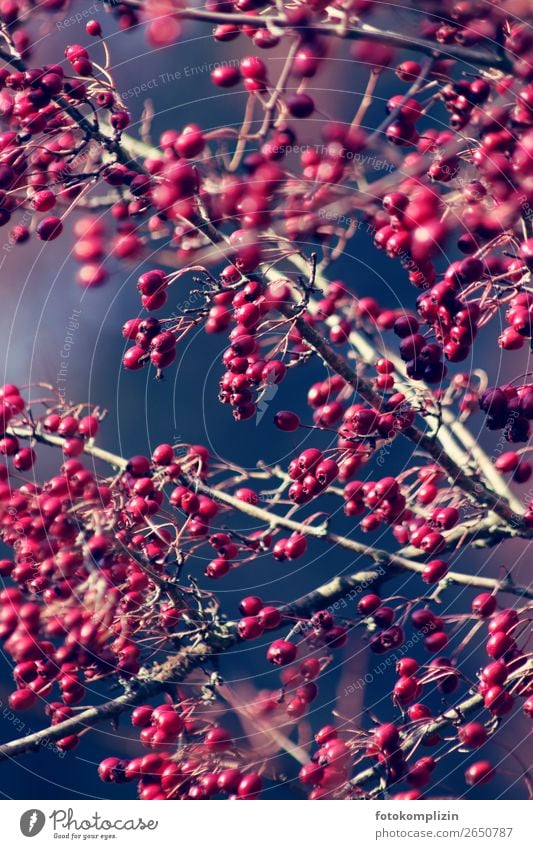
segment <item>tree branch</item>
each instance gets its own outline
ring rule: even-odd
[[[102,132],[97,123],[96,117],[92,123],[78,108],[73,105],[61,94],[51,98],[79,127],[84,133],[87,139],[92,139],[100,145],[119,162],[140,174],[146,174],[145,170],[136,160],[131,158],[123,148],[117,138],[109,136]],[[17,70],[23,72],[27,71],[27,64],[21,59],[0,48],[0,59]]]
[[[310,30],[315,34],[349,40],[366,40],[406,50],[420,52],[429,56],[438,56],[463,62],[472,66],[492,68],[507,72],[512,70],[512,64],[506,56],[475,50],[457,45],[444,45],[411,35],[403,34],[387,30],[382,30],[367,24],[343,23],[312,23],[305,27],[292,25],[286,16],[272,14],[255,16],[243,13],[221,12],[190,8],[182,9],[177,8],[174,13],[178,18],[215,24],[227,23],[259,29],[303,31]],[[125,0],[123,5],[138,9],[144,8],[143,0]],[[101,0],[107,4],[112,6],[115,0]]]
[[[323,525],[317,526],[278,515],[270,511],[239,499],[220,489],[212,487],[198,478],[182,474],[181,482],[195,491],[250,517],[270,527],[284,528],[292,532],[323,541],[333,546],[338,546],[359,556],[367,557],[388,570],[392,574],[402,571],[409,571],[420,574],[424,570],[424,565],[408,558],[366,545],[356,540],[331,532]],[[445,580],[455,584],[478,588],[483,588],[494,592],[501,591],[528,598],[533,598],[533,588],[516,585],[509,580],[500,580],[450,571]],[[39,442],[53,446],[63,447],[66,439],[55,434],[45,434],[29,427],[9,426],[7,432],[20,438],[33,439]],[[84,447],[84,453],[102,461],[122,471],[126,469],[128,460],[87,442]]]
[[[421,740],[430,737],[445,728],[450,726],[462,724],[463,718],[467,716],[483,706],[483,695],[476,693],[453,707],[448,709],[434,719],[419,725],[418,730],[402,743],[400,748],[406,755],[414,749],[419,746]],[[355,788],[360,787],[383,776],[383,770],[378,765],[367,769],[357,774],[351,779],[350,784]],[[514,670],[508,681],[508,685],[523,676],[532,668],[531,660],[526,660],[522,666]]]
[[[517,523],[517,514],[481,483],[464,474],[462,470],[445,451],[440,451],[434,440],[412,425],[402,432],[433,457],[446,471],[451,480],[472,496],[474,500],[480,501],[489,507],[506,522],[516,527]],[[357,376],[337,354],[331,350],[325,341],[301,319],[297,319],[296,324],[300,332],[329,365],[345,378],[359,393],[366,400],[374,406],[380,401],[369,382]],[[126,152],[117,140],[106,135],[63,97],[59,96],[53,99],[78,125],[85,132],[86,136],[98,142],[119,161],[139,172],[144,173],[142,166]],[[236,17],[245,19],[239,23],[256,24],[260,20],[265,27],[268,19],[245,15],[239,15],[193,10],[180,10],[180,16],[204,20],[219,20]],[[370,32],[375,40],[380,41],[396,35],[365,27],[349,28],[353,38],[362,37]],[[0,48],[0,59],[20,71],[27,71],[25,62]],[[271,18],[272,25],[288,26],[284,18]],[[336,27],[329,25],[330,34],[338,34]],[[437,52],[432,44],[431,56]],[[405,36],[396,36],[410,43]],[[415,41],[417,48],[422,50],[420,43]],[[478,56],[476,61],[481,61]]]
[[[458,486],[477,503],[488,507],[506,523],[514,527],[522,526],[523,522],[503,499],[487,488],[482,482],[466,474],[450,455],[446,453],[434,438],[430,437],[412,424],[400,432],[413,442],[417,448],[429,454],[442,469],[446,472],[451,483]],[[327,365],[344,379],[366,401],[376,409],[380,409],[381,397],[374,389],[370,381],[356,373],[341,356],[332,349],[323,337],[301,317],[294,318],[294,309],[292,305],[281,306],[280,310],[286,317],[292,319],[301,336],[320,356]]]
[[[181,682],[196,668],[208,659],[219,655],[242,641],[238,634],[236,621],[223,624],[220,632],[206,634],[204,641],[198,645],[184,649],[161,664],[156,665],[144,678],[139,680],[135,689],[98,706],[89,708],[62,722],[13,741],[0,745],[0,762],[37,749],[43,742],[57,740],[69,735],[78,733],[109,719],[113,719],[149,698],[172,687]],[[343,577],[337,577],[291,603],[280,607],[283,616],[303,617],[331,605],[355,588],[373,585],[382,578],[382,572],[378,570],[366,570]],[[280,628],[288,624],[282,620]]]

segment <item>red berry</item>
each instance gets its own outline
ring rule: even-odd
[[[357,605],[357,609],[360,614],[365,616],[371,615],[381,604],[381,600],[379,596],[375,594],[368,594],[361,598]]]
[[[424,638],[424,645],[427,650],[431,652],[436,652],[442,650],[448,643],[448,638],[446,634],[442,631],[435,631]]]
[[[515,646],[514,640],[505,631],[496,631],[490,637],[486,645],[487,654],[491,657],[498,659],[502,657]]]
[[[257,616],[264,607],[262,599],[256,596],[249,596],[242,599],[239,605],[241,613],[245,616]]]
[[[379,748],[388,751],[395,751],[398,747],[400,740],[399,732],[396,726],[391,723],[387,723],[380,726],[373,732],[373,736]]]
[[[297,655],[297,647],[294,643],[281,639],[279,639],[272,643],[267,652],[267,659],[273,664],[279,666],[284,666],[293,662]]]
[[[255,80],[264,80],[267,75],[267,69],[264,63],[260,58],[253,56],[249,56],[242,59],[240,63],[240,70],[243,77]]]
[[[484,703],[487,709],[496,716],[502,716],[509,712],[512,708],[514,703],[513,697],[499,685],[493,685],[483,695]]]
[[[124,769],[125,765],[123,761],[116,757],[109,757],[100,762],[98,769],[98,775],[102,781],[116,783],[124,779]]]
[[[416,678],[406,675],[402,675],[395,684],[393,690],[393,695],[398,704],[405,705],[412,703],[421,695],[422,687]]]
[[[301,557],[307,551],[307,542],[305,536],[302,534],[294,534],[285,542],[285,555],[291,560]]]
[[[462,744],[468,748],[478,748],[484,744],[488,738],[488,733],[484,725],[478,722],[471,722],[459,727],[458,736]]]
[[[207,565],[205,569],[205,575],[210,578],[217,579],[224,577],[230,570],[232,565],[231,561],[221,558],[216,558]]]
[[[485,759],[481,761],[478,761],[469,766],[465,773],[465,780],[467,784],[471,786],[484,784],[491,780],[495,776],[495,771],[491,763]]]
[[[501,660],[497,660],[491,663],[490,663],[482,670],[481,675],[483,681],[490,685],[496,684],[497,685],[502,685],[506,680],[508,676],[508,666]]]
[[[26,710],[32,707],[36,702],[37,698],[35,693],[30,688],[22,688],[11,693],[9,697],[9,705],[12,709],[17,711]]]
[[[240,799],[257,799],[261,792],[263,784],[260,774],[255,773],[249,773],[242,778],[237,789],[237,794]]]
[[[222,67],[215,68],[211,74],[211,80],[217,86],[225,88],[232,87],[238,83],[241,77],[239,69],[232,66],[220,66]]]
[[[486,618],[492,615],[496,607],[496,599],[494,595],[487,593],[482,593],[475,597],[472,603],[472,612],[481,618]]]
[[[492,617],[488,625],[488,629],[491,634],[500,631],[509,632],[518,622],[518,614],[513,609],[506,609],[501,611]]]
[[[204,743],[208,751],[213,752],[223,752],[230,748],[233,744],[233,740],[228,731],[221,727],[217,727],[209,730],[205,736]]]
[[[97,38],[101,37],[102,33],[102,29],[99,21],[93,20],[89,20],[86,25],[86,29],[87,33],[93,37],[97,37]]]
[[[18,471],[26,471],[33,467],[36,457],[35,452],[30,448],[22,448],[14,457],[13,464]]]
[[[439,560],[431,560],[424,568],[422,575],[423,581],[430,584],[432,583],[436,583],[444,578],[450,568],[445,561]]]
[[[147,727],[150,723],[152,718],[153,708],[148,705],[142,705],[135,708],[132,713],[131,722],[136,727],[142,728]]]
[[[290,411],[280,411],[275,416],[274,421],[276,426],[282,431],[291,432],[297,430],[300,425],[300,419],[298,415]]]
[[[299,779],[304,784],[314,786],[320,784],[324,773],[324,768],[314,763],[308,763],[302,767],[299,773]]]
[[[40,221],[40,222],[37,228],[37,234],[40,239],[44,241],[52,241],[59,237],[63,229],[62,223],[60,219],[54,216],[50,216]]]
[[[313,113],[315,106],[313,99],[309,95],[302,93],[298,94],[292,95],[287,99],[287,106],[291,115],[296,118],[307,118]]]
[[[263,627],[258,617],[254,616],[246,616],[238,622],[238,632],[240,637],[244,640],[250,640],[259,637],[263,632]]]
[[[280,612],[277,608],[270,606],[264,606],[257,616],[263,628],[268,629],[274,629],[279,626],[282,617]]]

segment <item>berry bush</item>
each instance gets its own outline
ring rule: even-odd
[[[65,396],[46,382],[0,387],[0,536],[5,548],[0,563],[0,641],[11,670],[8,707],[16,714],[31,711],[38,729],[0,744],[0,766],[47,746],[66,754],[106,728],[109,753],[97,767],[101,782],[125,785],[123,797],[150,800],[267,798],[275,791],[295,799],[419,799],[500,794],[522,799],[532,790],[523,740],[508,731],[533,718],[530,539],[533,533],[531,436],[533,304],[533,21],[528,0],[420,0],[412,10],[369,0],[208,0],[199,7],[163,0],[102,3],[97,18],[70,29],[57,24],[74,10],[67,0],[1,0],[0,5],[0,225],[13,251],[40,250],[41,262],[61,245],[78,263],[77,280],[63,285],[112,291],[115,277],[136,278],[138,311],[122,317],[123,381],[140,393],[140,370],[169,386],[191,340],[205,333],[217,340],[218,405],[228,427],[254,438],[253,421],[265,417],[280,462],[249,467],[172,436],[146,453],[124,457],[106,436],[105,409]],[[167,126],[153,139],[150,107],[134,121],[115,78],[113,48],[142,31],[152,60],[198,31],[212,43],[211,98],[238,104],[241,120],[213,126],[208,102],[197,102],[195,123]],[[330,683],[356,656],[358,661],[360,701],[350,711],[335,702]],[[377,293],[348,260],[363,237],[370,262],[385,268],[388,297]],[[233,606],[226,587],[267,563],[271,580]],[[300,571],[307,589],[297,599],[285,597],[290,570]],[[318,549],[327,558],[329,578],[318,585],[313,564]],[[276,402],[281,384],[291,388],[293,410]],[[241,658],[255,658],[238,686]],[[383,690],[378,699],[370,684],[379,674]]]

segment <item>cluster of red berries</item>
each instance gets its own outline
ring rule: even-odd
[[[391,440],[413,423],[415,413],[405,395],[399,391],[380,397],[381,407],[377,409],[360,403],[347,404],[353,392],[338,375],[310,387],[307,398],[308,402],[314,409],[313,417],[317,428],[328,428],[336,427],[338,434],[337,448],[339,452],[338,475],[342,483],[354,477],[360,467],[368,460],[376,445],[377,440]],[[390,381],[385,382],[379,379],[385,375],[390,375],[394,367],[387,359],[380,359],[375,367],[379,374],[375,384],[392,388]]]
[[[315,701],[319,694],[319,688],[315,681],[328,664],[328,657],[320,658],[309,656],[297,664],[282,669],[280,673],[281,689],[277,691],[259,691],[254,707],[258,717],[283,721],[290,720],[297,721],[308,713],[309,705]]]
[[[118,783],[136,781],[139,797],[144,800],[185,799],[202,800],[220,797],[235,799],[256,799],[263,788],[261,775],[247,769],[230,733],[218,724],[205,729],[188,706],[181,714],[169,701],[157,706],[141,705],[134,709],[131,720],[134,727],[140,729],[140,742],[146,747],[158,751],[126,761],[115,757],[108,757],[101,762],[98,768],[99,777],[105,782]]]
[[[227,291],[215,297],[217,304],[210,312],[206,330],[210,331],[209,321],[216,322],[216,331],[227,328],[233,323],[234,325],[229,334],[230,346],[223,355],[223,363],[226,369],[220,381],[219,401],[232,406],[235,420],[242,421],[251,418],[257,411],[257,399],[267,387],[281,384],[287,372],[287,365],[281,358],[264,358],[259,350],[258,334],[262,321],[276,304],[278,298],[286,296],[284,291],[274,293],[272,287],[265,288],[256,280],[250,280],[237,291]],[[230,274],[234,274],[230,269],[225,269]]]
[[[131,457],[122,473],[112,481],[100,479],[77,458],[99,431],[99,416],[92,414],[84,415],[76,409],[66,414],[50,409],[40,416],[31,416],[17,386],[6,385],[0,389],[5,429],[19,429],[62,439],[66,459],[59,472],[40,485],[11,477],[7,465],[0,465],[0,534],[3,542],[14,549],[13,559],[0,560],[0,575],[14,584],[0,592],[0,634],[5,652],[13,659],[16,688],[9,700],[15,710],[27,709],[48,696],[57,683],[64,708],[82,701],[88,681],[114,675],[125,678],[137,675],[144,655],[137,635],[154,626],[164,634],[171,634],[187,604],[162,600],[155,604],[150,601],[158,577],[164,580],[171,535],[167,527],[159,527],[152,522],[163,503],[163,485],[179,478],[181,467],[170,444],[156,446],[151,459],[143,456]],[[207,533],[206,516],[213,517],[219,509],[213,500],[184,489],[178,506],[186,516],[188,507],[197,518],[201,534]],[[1,437],[2,454],[12,456],[16,472],[29,470],[36,459],[33,447],[19,447],[19,439],[9,430]],[[183,466],[204,475],[208,456],[203,446],[191,446],[180,460]],[[72,747],[77,740],[69,738],[64,747]],[[189,529],[189,539],[195,541],[194,527]],[[55,707],[51,719],[59,719]]]
[[[371,508],[372,512],[361,521],[360,525],[362,530],[367,531],[375,530],[383,521],[387,524],[394,524],[406,518],[406,500],[397,481],[394,477],[385,477],[376,482],[368,481],[364,483],[357,481],[352,481],[344,488],[343,495],[345,502],[344,511],[346,515],[357,516],[366,508]]]
[[[521,292],[510,299],[509,308],[504,315],[510,326],[505,328],[499,338],[498,343],[503,350],[518,350],[522,348],[527,339],[530,339],[533,334],[533,297],[527,292]]]
[[[0,225],[7,225],[17,211],[27,209],[37,213],[48,213],[60,206],[69,206],[83,193],[89,169],[84,166],[92,158],[84,154],[90,140],[80,123],[84,117],[79,109],[89,103],[95,114],[104,113],[118,136],[129,125],[130,117],[108,79],[101,79],[97,72],[99,65],[91,60],[88,49],[77,44],[66,47],[65,57],[72,70],[72,75],[59,63],[19,70],[20,62],[14,58],[13,67],[0,68],[0,95],[3,117],[9,128],[0,138]],[[131,192],[131,201],[125,203],[126,216],[139,214],[147,208],[142,198],[150,184],[138,170],[130,169],[123,165],[106,163],[99,166],[98,176],[112,186],[127,185]],[[63,215],[51,214],[41,218],[34,228],[42,241],[55,240],[63,232]],[[97,271],[92,263],[80,276],[81,285],[99,285],[107,276],[104,270]],[[24,218],[11,229],[10,238],[14,244],[28,241],[31,231]],[[11,23],[15,44],[20,37],[27,38],[27,31],[20,28],[23,22],[15,17]],[[100,23],[91,20],[86,27],[88,34],[99,38],[101,33]]]
[[[439,615],[432,609],[454,575],[440,555],[468,502],[433,464],[363,482],[355,476],[381,446],[403,432],[412,435],[414,418],[455,402],[465,418],[480,407],[491,430],[502,430],[510,443],[527,441],[533,416],[533,384],[509,384],[480,391],[472,375],[449,375],[453,365],[469,359],[477,332],[504,311],[508,324],[498,340],[502,350],[519,350],[531,336],[533,240],[530,236],[533,146],[533,37],[527,27],[509,21],[504,6],[445,0],[419,24],[418,35],[448,47],[480,45],[494,56],[494,68],[463,74],[453,58],[399,62],[391,46],[357,38],[350,55],[370,68],[370,90],[381,74],[392,73],[412,90],[389,97],[377,132],[364,130],[366,101],[353,122],[322,121],[319,146],[307,144],[308,117],[320,115],[319,96],[308,86],[328,58],[329,40],[314,24],[330,24],[330,10],[321,2],[284,9],[285,25],[275,31],[264,23],[278,8],[248,0],[206,3],[206,12],[238,13],[236,20],[215,26],[214,41],[229,42],[244,35],[260,51],[294,40],[281,76],[272,81],[266,61],[253,54],[213,70],[212,83],[224,89],[241,84],[249,108],[243,126],[203,129],[199,123],[164,130],[156,147],[135,160],[135,145],[123,139],[131,120],[108,70],[93,57],[96,46],[68,45],[62,63],[28,66],[32,48],[30,21],[39,11],[12,0],[0,12],[6,36],[0,73],[0,226],[11,224],[10,242],[25,243],[33,231],[45,243],[62,235],[65,218],[77,204],[107,206],[107,220],[85,213],[73,223],[79,284],[90,289],[108,280],[107,256],[122,262],[143,260],[149,242],[165,247],[179,271],[150,268],[137,278],[142,309],[155,314],[167,306],[170,286],[189,272],[202,289],[169,318],[153,315],[128,320],[122,330],[130,346],[122,362],[132,372],[150,363],[159,375],[176,360],[178,342],[195,327],[228,336],[219,395],[238,421],[253,418],[263,395],[314,354],[301,320],[337,351],[393,331],[401,356],[358,357],[357,368],[366,381],[365,404],[354,400],[354,383],[336,374],[311,385],[307,397],[315,429],[335,433],[335,448],[306,447],[288,465],[290,513],[327,493],[342,498],[346,517],[359,517],[364,533],[388,525],[399,546],[410,544],[429,559],[417,570],[435,592],[428,598],[383,598],[374,591],[358,598],[357,615],[337,619],[328,608],[298,617],[291,608],[250,595],[241,600],[239,621],[228,624],[214,595],[203,590],[194,575],[182,586],[182,563],[205,559],[204,577],[217,580],[267,552],[278,563],[303,559],[308,551],[305,530],[281,537],[274,522],[245,535],[233,530],[233,520],[262,497],[252,487],[209,489],[209,478],[222,471],[203,446],[157,445],[151,456],[133,456],[106,479],[80,460],[92,448],[104,414],[81,406],[67,410],[53,398],[37,414],[12,384],[0,387],[0,538],[14,553],[0,562],[0,640],[13,665],[12,709],[28,710],[43,702],[52,726],[72,717],[94,681],[129,683],[133,692],[149,664],[168,663],[168,650],[197,648],[199,637],[249,642],[267,636],[266,659],[279,670],[280,689],[258,692],[251,706],[265,722],[295,725],[319,696],[319,677],[355,627],[363,630],[371,651],[396,668],[389,707],[397,719],[354,732],[325,725],[314,737],[318,748],[298,776],[312,799],[357,797],[363,793],[353,773],[365,758],[399,799],[418,799],[436,780],[442,737],[432,726],[449,696],[457,691],[477,695],[481,715],[472,722],[457,714],[457,747],[478,751],[521,700],[526,717],[533,718],[533,694],[526,652],[527,613],[523,608],[498,610],[496,593],[480,592],[465,615]],[[147,753],[129,760],[105,758],[98,771],[106,782],[136,781],[141,799],[258,798],[266,776],[255,752],[240,746],[226,728],[197,718],[204,700],[170,687],[167,702],[136,707],[131,720]],[[415,312],[386,308],[339,280],[326,284],[314,272],[309,283],[286,278],[288,264],[309,244],[324,246],[324,257],[333,258],[355,231],[352,212],[365,223],[376,247],[402,267],[419,293]],[[113,3],[121,30],[135,26],[146,17],[149,44],[163,46],[178,38],[180,9],[157,8],[158,15]],[[456,651],[442,656],[463,626],[485,633],[486,663],[475,677],[462,670]],[[41,483],[21,477],[35,466],[37,445],[47,441],[63,446],[60,471]],[[532,467],[521,452],[506,451],[493,464],[520,484],[530,479]],[[467,785],[484,784],[496,774],[491,762],[483,758],[465,768]],[[348,26],[374,11],[373,0],[353,0],[342,10]],[[286,434],[305,426],[296,412],[280,410],[274,424]],[[373,150],[397,167],[383,179],[372,173]],[[56,744],[63,752],[76,747],[82,735],[70,733]],[[65,8],[65,0],[49,0],[40,11],[47,14]],[[422,660],[406,655],[408,627],[411,647],[421,643]],[[100,41],[101,23],[89,21],[85,33]],[[442,107],[450,113],[448,130],[436,127]],[[533,526],[533,501],[527,505],[523,527]],[[449,249],[463,257],[450,263],[443,260]],[[277,628],[286,628],[285,637],[271,639]],[[230,524],[214,527],[221,512]]]
[[[388,722],[377,726],[364,737],[358,734],[350,738],[345,731],[331,726],[324,727],[314,737],[320,748],[313,754],[311,762],[300,769],[300,780],[310,791],[310,798],[346,798],[346,792],[360,793],[360,788],[350,785],[353,766],[361,763],[362,756],[378,762],[387,775],[387,784],[393,790],[405,783],[410,789],[394,792],[392,799],[422,799],[421,791],[435,780],[434,772],[442,756],[419,755],[418,746],[414,746],[415,756],[410,758],[411,741],[417,739],[424,748],[438,747],[442,742],[440,732],[430,729],[436,717],[429,705],[419,700],[423,692],[432,686],[439,699],[456,691],[463,681],[461,673],[454,660],[440,656],[423,665],[411,657],[403,656],[396,664],[397,679],[392,690],[393,703],[402,711],[403,722],[397,724]],[[496,612],[496,598],[487,592],[473,598],[472,617],[488,621],[489,638],[485,648],[490,661],[479,673],[476,687],[490,718],[471,721],[461,718],[457,732],[458,744],[465,750],[478,750],[489,740],[496,727],[490,717],[502,717],[513,709],[514,699],[507,689],[510,677],[523,667],[525,658],[513,637],[525,624],[514,610],[506,609]],[[425,646],[433,653],[446,645],[442,619],[435,616],[427,606],[412,611],[411,618],[414,627],[429,635],[424,642],[433,641]],[[360,599],[358,610],[379,625],[392,625],[393,610],[382,605],[379,595],[369,594]],[[465,772],[465,781],[470,786],[483,784],[492,779],[497,772],[489,760],[478,760],[469,765]],[[515,695],[523,699],[524,712],[529,718],[533,713],[533,696],[530,676],[525,671],[513,689]],[[401,645],[405,639],[402,633],[395,641],[396,646]]]
[[[155,318],[142,319],[138,318],[128,320],[123,327],[123,337],[134,342],[134,345],[127,349],[123,357],[123,364],[126,369],[135,371],[140,369],[149,362],[160,372],[174,361],[176,357],[176,336],[172,331],[166,330],[160,321]]]
[[[73,258],[79,265],[76,279],[79,285],[84,288],[95,288],[106,282],[109,277],[109,271],[105,263],[106,258],[110,255],[124,261],[140,257],[143,243],[140,238],[131,227],[125,227],[123,223],[117,220],[117,235],[113,240],[108,239],[108,229],[103,219],[88,215],[78,217],[74,224],[73,229],[75,240],[72,251]],[[118,219],[118,203],[113,209],[114,218]]]
[[[481,394],[479,401],[480,409],[486,413],[486,426],[491,430],[503,430],[506,440],[513,443],[527,441],[530,433],[530,421],[533,417],[533,384],[524,383],[518,386],[507,384],[500,387],[491,387]]]
[[[530,80],[532,75],[529,53],[533,45],[528,27],[521,22],[513,21],[506,27],[506,13],[504,8],[489,9],[483,4],[450,0],[441,5],[436,15],[432,15],[430,20],[422,22],[422,32],[426,37],[435,39],[437,43],[445,45],[457,44],[468,47],[485,43],[496,43],[499,29],[503,25],[505,30],[504,41],[505,48],[513,58],[513,74],[522,79]]]
[[[65,438],[63,444],[63,452],[66,457],[77,457],[83,453],[87,442],[95,438],[99,429],[99,420],[98,416],[91,414],[81,416],[73,414],[62,415],[56,412],[52,412],[44,417],[42,421],[43,430],[49,433],[56,433]]]
[[[457,508],[446,503],[432,507],[431,513],[426,517],[420,515],[420,509],[432,505],[441,498],[441,491],[437,485],[443,476],[441,470],[434,466],[428,466],[417,472],[416,490],[411,487],[407,498],[402,492],[400,484],[396,478],[389,476],[377,481],[350,481],[342,491],[345,502],[344,511],[347,516],[359,516],[367,509],[372,510],[360,522],[361,529],[366,532],[375,531],[384,523],[392,526],[394,535],[401,545],[410,544],[429,554],[436,554],[443,548],[445,541],[442,532],[452,529],[459,521],[460,513]],[[443,494],[448,502],[448,496],[445,491]]]
[[[494,464],[496,469],[504,473],[512,473],[512,480],[520,484],[526,483],[530,479],[533,469],[530,462],[521,458],[519,454],[515,451],[508,451],[500,455],[496,460]]]
[[[307,448],[291,461],[288,470],[289,476],[294,482],[290,487],[288,493],[291,500],[297,504],[304,504],[327,489],[329,485],[333,483],[339,474],[339,467],[334,460],[326,458],[320,450],[315,448]]]

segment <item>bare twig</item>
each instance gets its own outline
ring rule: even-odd
[[[242,13],[209,11],[205,9],[186,8],[176,10],[176,16],[184,19],[216,24],[231,23],[240,26],[249,26],[255,29],[264,28],[275,30],[303,31],[310,28],[315,35],[331,36],[348,40],[366,40],[422,53],[431,56],[439,56],[459,61],[475,67],[486,67],[504,71],[512,70],[512,66],[506,55],[474,50],[457,45],[444,45],[411,35],[376,28],[367,24],[358,24],[350,22],[341,30],[335,23],[313,23],[305,27],[296,27],[283,15],[268,15],[254,16]],[[134,8],[143,8],[142,0],[125,0],[124,5]],[[103,0],[110,5],[114,0]]]
[[[237,498],[217,487],[212,487],[197,477],[182,474],[181,479],[182,483],[211,498],[272,528],[281,528],[329,543],[332,546],[338,546],[359,556],[366,557],[390,571],[391,575],[402,570],[421,573],[424,568],[422,564],[408,558],[366,545],[356,540],[334,533],[322,525],[317,526],[279,515],[260,507]],[[499,581],[495,579],[449,571],[446,577],[452,583],[495,591],[502,591],[533,599],[533,589],[526,587],[515,585],[510,581]],[[20,438],[33,438],[42,443],[59,447],[64,446],[65,438],[54,434],[46,434],[28,427],[10,426],[7,431]],[[87,442],[84,449],[85,453],[124,472],[128,460]]]

